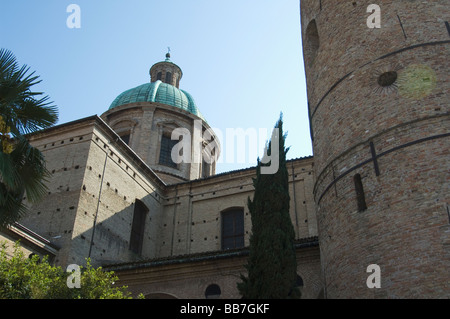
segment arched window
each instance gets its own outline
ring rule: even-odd
[[[296,282],[295,286],[299,288],[303,287],[304,285],[304,284],[303,280],[301,276],[297,274],[296,281]]]
[[[302,293],[302,292],[304,285],[303,280],[301,276],[297,274],[295,283],[294,287],[298,289],[300,293],[301,295]],[[289,297],[292,293],[292,289],[289,293]]]
[[[157,75],[157,80],[162,80],[162,72],[158,72]]]
[[[244,247],[244,212],[242,208],[235,208],[222,212],[222,250]]]
[[[205,291],[205,298],[208,299],[216,299],[220,298],[221,292],[220,286],[219,286],[216,284],[210,284]]]
[[[171,72],[167,72],[166,75],[166,77],[165,82],[169,84],[172,84],[172,74]]]
[[[146,216],[149,210],[143,202],[137,199],[136,199],[135,203],[133,219],[130,240],[130,250],[137,254],[141,254],[143,244],[145,223]]]
[[[315,20],[312,20],[308,25],[306,29],[305,36],[305,43],[304,50],[306,60],[308,64],[312,64],[318,52],[320,44],[319,35],[316,22]]]

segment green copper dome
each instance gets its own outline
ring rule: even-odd
[[[111,110],[119,106],[139,102],[154,102],[173,106],[189,112],[199,117],[204,120],[204,119],[197,107],[191,95],[185,91],[171,85],[158,80],[159,81],[144,84],[126,91],[122,93],[114,100],[109,108]]]

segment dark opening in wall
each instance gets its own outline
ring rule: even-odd
[[[180,141],[172,140],[171,141],[171,137],[166,135],[163,135],[161,141],[160,155],[159,160],[159,164],[165,165],[173,168],[177,168],[177,164],[172,160],[172,155],[171,157],[172,148]]]
[[[172,84],[172,74],[171,72],[167,72],[166,74],[165,83],[170,84]]]
[[[242,208],[232,208],[221,213],[222,221],[222,248],[223,250],[239,248],[244,247],[244,212]]]
[[[392,85],[396,82],[398,76],[396,71],[389,71],[381,74],[378,78],[378,84],[383,87],[388,87]]]
[[[354,177],[354,181],[356,194],[357,198],[357,203],[358,211],[361,212],[366,210],[367,208],[363,186],[360,174],[356,174]]]
[[[208,286],[205,291],[205,298],[208,299],[216,299],[220,298],[221,294],[221,287],[216,284],[212,284]]]
[[[320,44],[319,35],[316,22],[317,21],[313,20],[308,24],[305,34],[306,39],[305,44],[304,50],[306,61],[308,64],[312,64],[318,52]]]
[[[294,286],[299,287],[303,287],[304,285],[304,284],[303,280],[301,276],[297,275],[296,280],[296,285]]]
[[[137,199],[136,198],[135,204],[132,225],[130,240],[130,245],[129,249],[137,254],[141,254],[143,244],[144,234],[145,223],[146,217],[149,211],[149,210],[143,202]]]
[[[211,169],[211,165],[208,163],[203,159],[202,162],[202,178],[205,178],[210,176]]]

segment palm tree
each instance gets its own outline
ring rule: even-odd
[[[27,209],[22,200],[25,195],[29,202],[33,203],[42,199],[47,189],[45,185],[49,174],[45,166],[44,158],[40,151],[29,144],[26,135],[51,126],[57,122],[58,118],[57,107],[48,102],[49,96],[38,97],[44,93],[31,91],[31,87],[41,82],[33,72],[29,74],[29,69],[26,65],[19,67],[15,57],[10,51],[0,48],[0,136],[1,140],[0,155],[0,227],[4,227],[13,223],[26,213]]]

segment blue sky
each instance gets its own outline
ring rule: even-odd
[[[60,115],[59,124],[105,112],[116,96],[124,91],[149,81],[149,69],[154,63],[164,60],[167,47],[171,47],[171,60],[182,68],[183,72],[180,88],[190,93],[209,124],[225,133],[227,128],[266,128],[271,131],[282,111],[284,115],[284,128],[288,132],[287,145],[291,147],[287,158],[294,158],[312,155],[307,110],[307,102],[301,42],[299,0],[230,0],[226,1],[206,0],[128,0],[93,1],[89,0],[15,0],[0,2],[0,47],[13,51],[20,64],[27,64],[43,80],[35,89],[46,93],[58,107]],[[72,2],[81,8],[81,29],[69,29],[65,22],[70,14],[65,11]],[[248,157],[246,163],[222,163],[217,166],[217,173],[255,165],[256,159]]]

